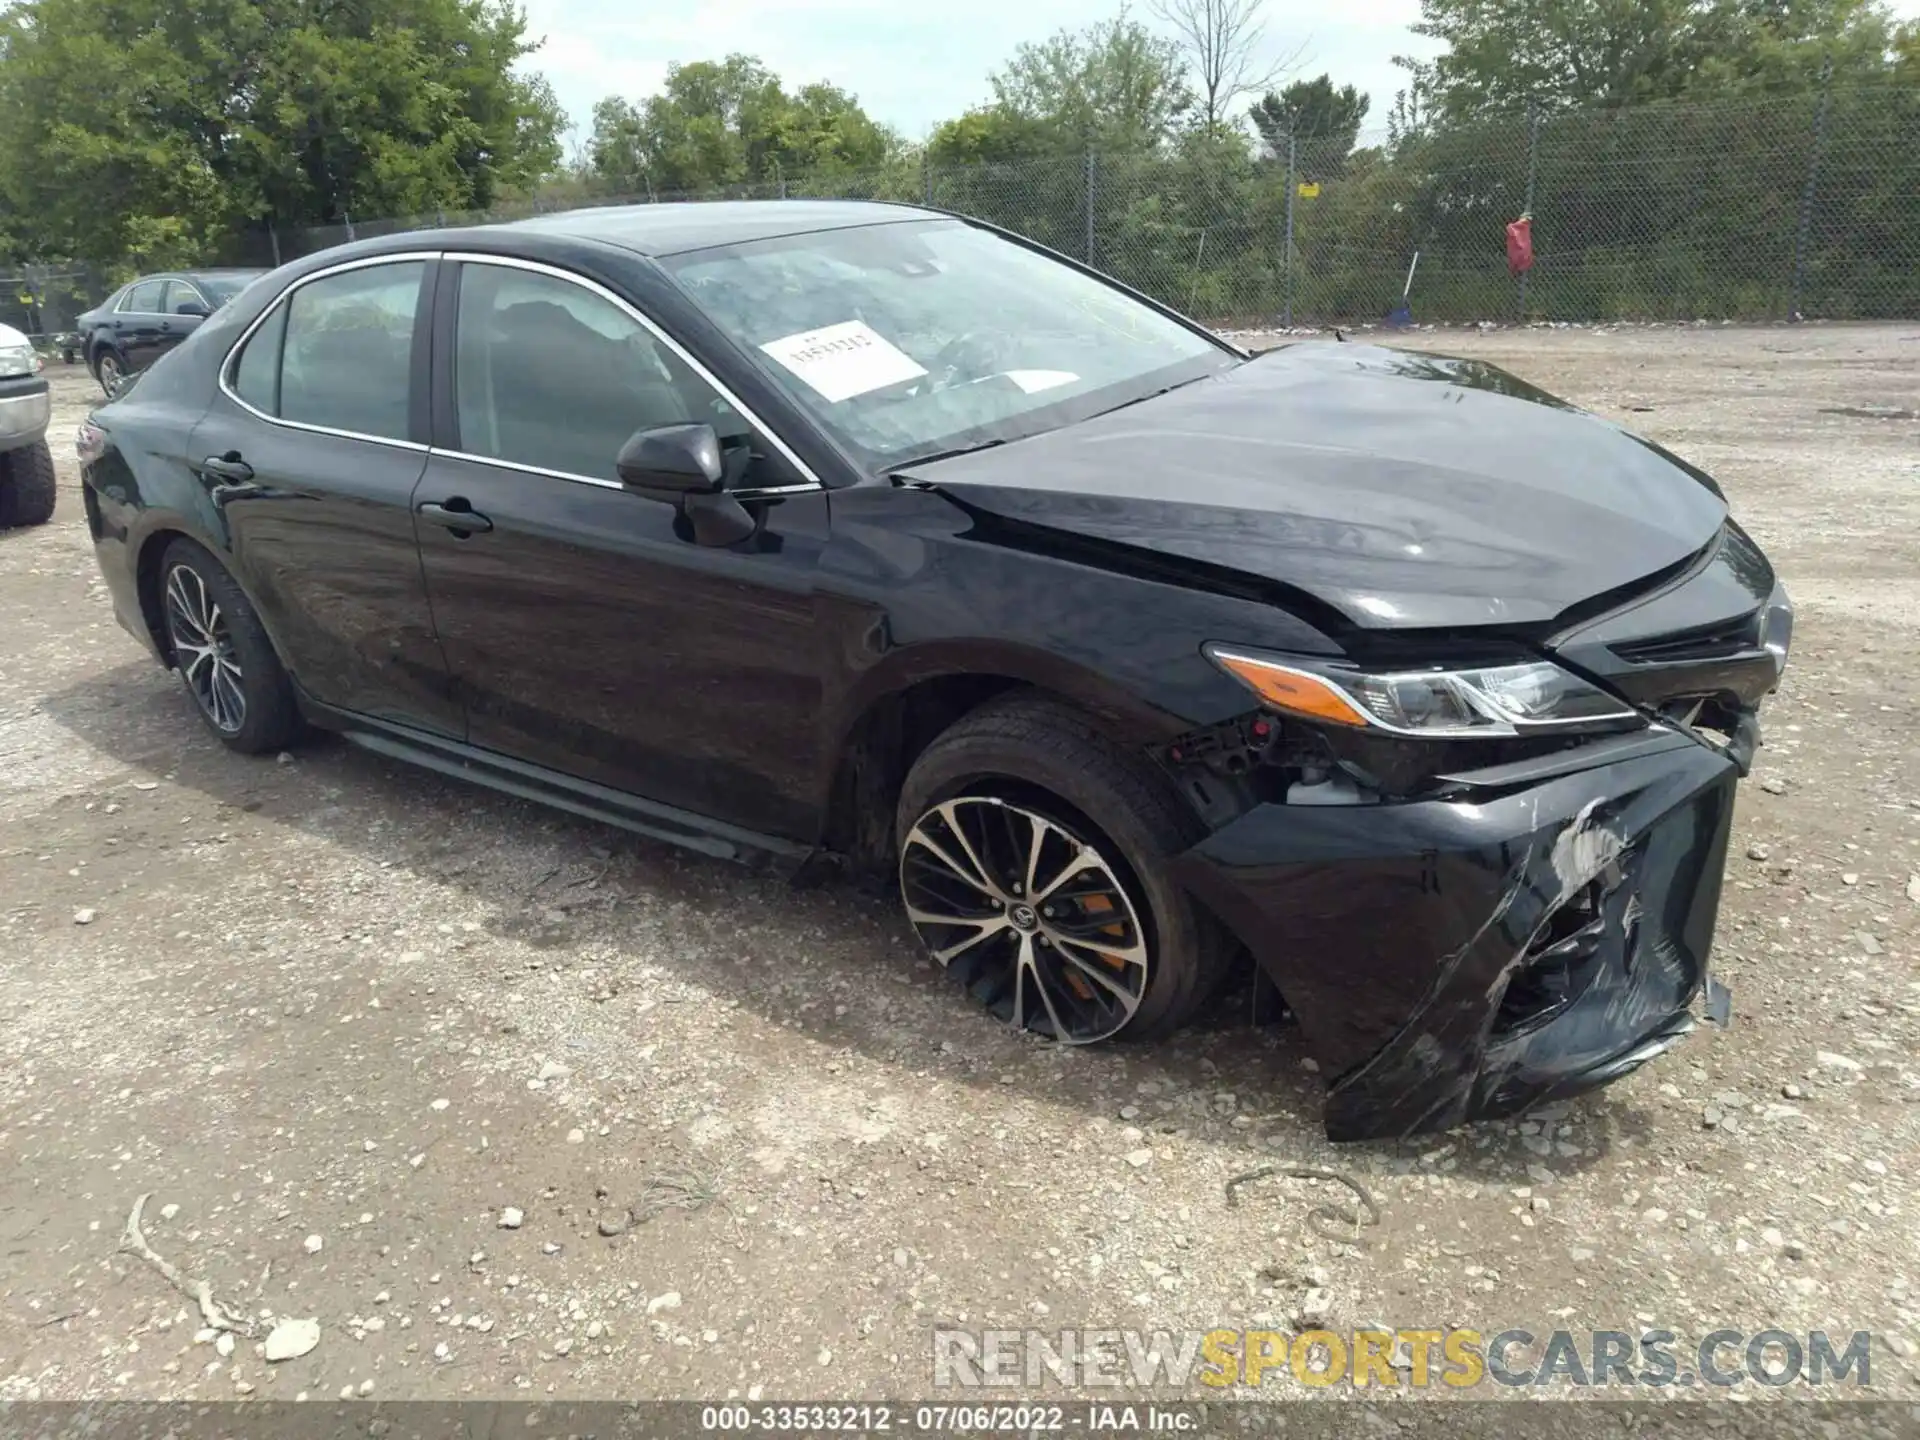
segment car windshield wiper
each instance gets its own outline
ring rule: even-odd
[[[966,445],[929,453],[888,466],[885,473],[891,476],[911,468],[989,449],[1008,443],[1004,438],[994,438]]]

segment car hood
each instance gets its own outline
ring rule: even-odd
[[[1608,592],[1620,591],[1685,561],[1709,543],[1726,518],[1725,502],[1709,477],[1653,444],[1484,363],[1328,341],[1294,346],[1093,419],[986,450],[902,468],[897,479],[934,487],[972,511],[1251,575],[1305,592],[1361,627],[1375,629],[1544,624]]]

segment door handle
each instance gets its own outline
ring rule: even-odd
[[[468,502],[454,496],[448,503],[422,502],[416,511],[422,519],[456,532],[480,533],[491,531],[494,525],[489,518],[472,510]]]
[[[235,451],[223,456],[209,457],[201,462],[200,469],[203,473],[231,482],[245,482],[253,479],[254,471]]]

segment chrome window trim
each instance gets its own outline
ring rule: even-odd
[[[613,304],[670,349],[779,452],[807,481],[796,485],[739,488],[728,493],[743,499],[823,491],[827,488],[808,465],[724,383],[646,315],[606,287],[558,267],[516,258],[465,252],[405,251],[351,260],[304,275],[285,288],[242,332],[223,358],[216,378],[219,391],[252,417],[281,428],[367,442],[479,464],[494,465],[524,473],[618,490],[627,488],[617,480],[573,473],[412,441],[282,419],[258,410],[239,396],[230,383],[240,355],[257,330],[304,285],[330,276],[379,265],[440,260],[468,264],[487,264],[543,274],[577,285]]]
[[[797,485],[740,488],[726,492],[738,498],[807,493],[828,488],[792,448],[721,380],[646,314],[611,290],[573,272],[537,261],[479,253],[451,251],[439,254],[444,262],[491,265],[541,274],[578,286],[605,300],[647,330],[704,381],[756,432],[764,437],[806,481]],[[619,481],[564,472],[456,450],[435,447],[432,453],[479,463],[499,465],[519,471],[617,489],[626,489]],[[458,344],[458,317],[455,313],[455,340]]]
[[[435,457],[509,469],[522,473],[626,492],[630,487],[617,480],[578,474],[435,446],[430,453]],[[723,492],[736,498],[752,499],[770,496],[819,492],[826,487],[811,482],[793,485],[758,487],[741,487]]]
[[[428,453],[432,447],[419,442],[282,419],[262,412],[241,398],[230,383],[240,354],[257,329],[283,305],[288,305],[296,291],[309,283],[335,275],[386,264],[430,262],[441,257],[439,251],[406,251],[359,258],[322,269],[301,277],[286,287],[246,328],[229,349],[221,363],[217,380],[219,391],[245,412],[262,421],[285,429],[381,444],[417,453]],[[431,295],[424,295],[427,302],[431,304]]]

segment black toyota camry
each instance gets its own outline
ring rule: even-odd
[[[1336,1139],[1425,1131],[1594,1088],[1662,1051],[1727,1000],[1708,968],[1734,795],[1789,642],[1789,601],[1709,477],[1659,447],[1483,364],[1332,340],[1251,357],[1166,309],[1062,257],[970,220],[888,205],[791,202],[605,209],[354,244],[287,265],[225,307],[82,427],[86,514],[120,622],[178,673],[208,727],[236,752],[274,752],[316,726],[378,751],[773,872],[827,859],[890,878],[920,939],[974,1001],[1000,1020],[1067,1044],[1162,1035],[1195,1014],[1243,949],[1290,1008],[1330,1084],[1326,1125]]]

